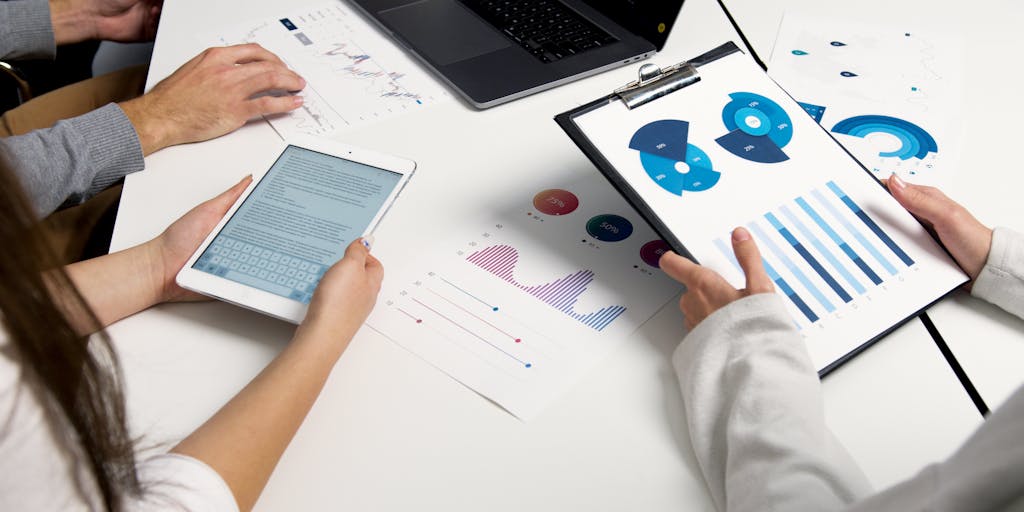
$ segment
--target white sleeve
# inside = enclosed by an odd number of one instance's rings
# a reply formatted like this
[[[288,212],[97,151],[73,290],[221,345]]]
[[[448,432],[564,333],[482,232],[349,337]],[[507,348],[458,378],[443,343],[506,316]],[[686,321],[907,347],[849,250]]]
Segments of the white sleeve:
[[[993,232],[992,243],[986,263],[972,287],[972,295],[992,303],[1019,317],[1024,318],[1024,236],[1006,228],[996,227]]]
[[[180,454],[167,453],[142,461],[137,468],[144,495],[125,504],[124,510],[134,512],[162,511],[203,512],[235,512],[239,510],[231,490],[219,474],[200,460]]]
[[[713,313],[686,336],[672,357],[679,380],[693,448],[716,507],[721,511],[807,510],[840,510],[872,492],[866,477],[825,424],[820,383],[801,338],[778,294],[758,294],[737,301]]]

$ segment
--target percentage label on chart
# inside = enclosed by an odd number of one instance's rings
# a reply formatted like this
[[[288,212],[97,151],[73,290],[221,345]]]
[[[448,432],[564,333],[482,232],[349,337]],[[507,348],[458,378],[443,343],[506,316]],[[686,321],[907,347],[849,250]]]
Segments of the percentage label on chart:
[[[633,233],[633,225],[625,218],[617,215],[607,214],[594,216],[587,224],[586,228],[588,233],[595,239],[605,242],[618,242],[626,239]]]

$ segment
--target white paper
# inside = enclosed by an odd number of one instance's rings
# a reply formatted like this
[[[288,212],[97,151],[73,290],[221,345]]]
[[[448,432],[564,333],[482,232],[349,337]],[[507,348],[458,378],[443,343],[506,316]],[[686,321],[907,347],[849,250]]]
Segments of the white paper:
[[[723,275],[738,288],[743,287],[744,279],[733,259],[729,233],[737,226],[747,226],[757,242],[777,290],[782,295],[818,369],[822,369],[914,313],[966,280],[964,275],[918,223],[744,55],[735,54],[697,69],[702,81],[629,112],[619,101],[577,118],[577,124],[699,262]]]
[[[495,201],[460,226],[446,228],[460,234],[432,246],[438,249],[417,255],[423,262],[415,271],[391,273],[367,324],[520,418],[529,420],[579,378],[589,367],[607,355],[681,290],[680,286],[655,267],[666,246],[598,173],[584,182],[553,182],[536,190],[536,195]],[[493,218],[496,211],[515,213]]]
[[[449,98],[443,87],[393,43],[341,2],[329,2],[317,6],[290,12],[268,19],[238,24],[223,31],[215,37],[222,46],[255,42],[273,52],[307,81],[307,87],[299,94],[305,98],[304,106],[291,113],[267,118],[285,140],[296,134],[326,136],[371,122],[403,114]]]
[[[940,187],[949,183],[959,164],[962,109],[963,41],[954,35],[880,23],[859,23],[787,13],[781,26],[769,66],[770,75],[814,116],[865,166],[882,179],[894,172],[907,181]]]

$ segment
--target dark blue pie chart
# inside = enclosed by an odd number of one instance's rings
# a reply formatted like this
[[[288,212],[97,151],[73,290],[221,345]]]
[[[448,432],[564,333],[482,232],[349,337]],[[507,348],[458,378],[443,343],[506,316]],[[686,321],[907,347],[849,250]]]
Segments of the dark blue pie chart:
[[[729,95],[732,101],[723,108],[722,117],[725,126],[729,133],[715,140],[719,145],[734,155],[747,160],[760,163],[776,163],[788,160],[788,156],[782,149],[792,140],[793,130],[790,117],[777,103],[763,96],[747,92],[736,92]]]
[[[629,144],[630,148],[639,152],[641,164],[649,177],[663,189],[675,195],[682,195],[684,191],[695,192],[708,190],[718,184],[721,174],[713,169],[712,163],[707,154],[696,146],[688,143],[689,122],[680,120],[660,120],[647,124],[636,131]]]

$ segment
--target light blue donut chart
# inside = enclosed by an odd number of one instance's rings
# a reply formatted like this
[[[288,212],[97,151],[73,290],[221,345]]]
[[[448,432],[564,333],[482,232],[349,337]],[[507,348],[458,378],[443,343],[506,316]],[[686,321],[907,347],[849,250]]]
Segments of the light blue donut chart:
[[[781,149],[791,142],[793,135],[792,120],[783,108],[773,101],[758,94],[746,92],[736,92],[729,94],[731,100],[722,110],[722,121],[729,133],[715,140],[718,144],[734,155],[749,161],[761,163],[776,163],[786,161],[790,157]]]
[[[731,132],[738,129],[752,136],[767,135],[778,148],[784,148],[792,140],[793,132],[791,119],[784,109],[772,100],[758,94],[746,92],[737,92],[729,94],[732,101],[723,108],[722,117],[727,130]],[[751,113],[751,111],[761,113],[752,117],[756,118],[759,124],[755,127],[746,122],[748,116],[740,116],[740,112]],[[766,118],[770,127],[764,134],[764,122]]]
[[[705,152],[696,146],[687,142],[689,122],[677,120],[663,120],[650,123],[640,128],[631,139],[629,147],[639,152],[641,164],[648,176],[663,189],[675,195],[682,195],[685,191],[696,192],[708,190],[718,184],[721,174],[713,169],[712,162]],[[685,162],[682,173],[677,166],[681,162]]]
[[[885,133],[895,137],[901,142],[901,147],[891,152],[880,152],[879,157],[897,157],[904,161],[912,158],[923,159],[930,153],[938,153],[937,142],[927,131],[915,124],[899,118],[879,115],[864,115],[849,118],[839,122],[832,128],[831,132],[862,138],[874,133]]]

